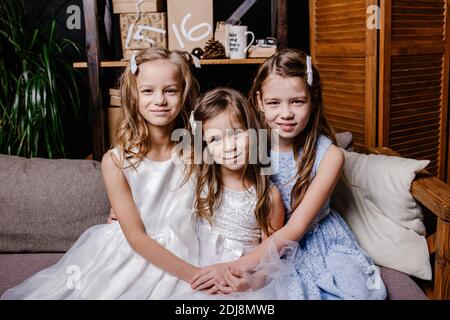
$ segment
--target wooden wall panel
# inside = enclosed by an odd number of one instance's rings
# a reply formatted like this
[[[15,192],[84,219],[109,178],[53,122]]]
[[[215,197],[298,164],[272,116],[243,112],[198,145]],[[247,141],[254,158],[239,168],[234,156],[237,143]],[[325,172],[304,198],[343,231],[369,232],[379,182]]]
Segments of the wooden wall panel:
[[[427,170],[445,180],[447,140],[448,66],[448,42],[446,37],[447,5],[447,0],[387,0],[382,2],[382,19],[383,23],[380,40],[380,69],[379,140],[380,146],[388,146],[406,157],[432,160]]]
[[[336,132],[351,131],[353,135],[353,142],[356,147],[360,149],[364,149],[365,143],[365,82],[366,78],[365,71],[365,58],[331,57],[317,57],[316,63],[321,73],[321,79],[324,85],[323,92],[325,111],[327,118],[331,123]]]
[[[354,137],[354,146],[356,150],[361,151],[376,145],[376,110],[377,78],[376,74],[377,52],[377,30],[367,29],[366,16],[367,7],[377,3],[377,1],[359,0],[310,0],[310,9],[311,54],[314,62],[319,68],[324,89],[324,103],[326,115],[337,132],[344,131],[351,131]]]

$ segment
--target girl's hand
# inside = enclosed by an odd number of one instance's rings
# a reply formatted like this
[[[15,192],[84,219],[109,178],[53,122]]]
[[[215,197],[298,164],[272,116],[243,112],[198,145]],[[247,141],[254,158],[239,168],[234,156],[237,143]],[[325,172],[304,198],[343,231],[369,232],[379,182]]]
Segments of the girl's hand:
[[[192,289],[197,290],[201,290],[212,287],[214,285],[226,286],[226,282],[224,276],[227,270],[229,263],[221,263],[219,264],[211,265],[203,268],[198,272],[194,276],[191,280],[191,285]]]
[[[211,288],[203,290],[207,293],[212,295],[225,294],[227,293],[222,291],[215,285],[214,284]]]
[[[250,289],[250,285],[248,279],[252,276],[247,272],[239,270],[241,269],[236,269],[228,268],[227,272],[226,272],[224,277],[227,285],[226,287],[219,286],[219,289],[223,292],[229,293],[234,292],[241,292],[246,291]]]
[[[112,207],[110,210],[110,212],[108,218],[108,224],[110,224],[114,221],[117,221],[117,217]]]
[[[256,290],[262,288],[266,284],[267,276],[266,270],[260,270],[256,272],[249,272],[249,271],[237,268],[229,268],[225,276],[227,287],[217,286],[223,292],[230,293],[230,289],[234,292],[241,292],[249,290]]]
[[[200,267],[190,265],[186,268],[185,269],[185,276],[181,279],[184,281],[188,283],[189,284],[191,284],[191,279],[202,270]],[[210,289],[209,287],[206,289]],[[209,286],[212,287],[212,286],[213,285]]]

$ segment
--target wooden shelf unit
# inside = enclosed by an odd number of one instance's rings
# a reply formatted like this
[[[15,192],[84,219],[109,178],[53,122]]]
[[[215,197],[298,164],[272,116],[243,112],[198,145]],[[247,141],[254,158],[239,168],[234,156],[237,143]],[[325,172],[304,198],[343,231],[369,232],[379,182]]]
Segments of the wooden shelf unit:
[[[263,58],[250,58],[248,59],[200,59],[201,65],[232,65],[253,64],[261,64],[266,60]],[[104,68],[108,68],[108,67],[112,68],[125,67],[129,64],[129,60],[123,60],[119,61],[100,61],[100,67]],[[88,68],[87,62],[76,62],[72,64],[74,68]]]
[[[107,149],[106,149],[104,124],[105,118],[103,111],[101,76],[100,68],[118,68],[126,66],[127,61],[100,61],[101,52],[102,50],[99,39],[99,22],[107,16],[109,23],[105,26],[106,34],[112,34],[112,22],[111,12],[107,10],[99,12],[98,3],[107,4],[103,1],[87,0],[83,0],[83,8],[86,34],[87,62],[77,62],[72,65],[76,68],[86,68],[87,70],[92,109],[92,134],[93,156],[93,160],[100,160]],[[287,10],[287,0],[271,0],[271,24],[272,36],[276,37],[280,46],[286,46],[288,37]],[[228,59],[206,60],[201,61],[201,65],[239,65],[260,64],[265,60],[257,57],[253,59],[248,59],[232,60]]]

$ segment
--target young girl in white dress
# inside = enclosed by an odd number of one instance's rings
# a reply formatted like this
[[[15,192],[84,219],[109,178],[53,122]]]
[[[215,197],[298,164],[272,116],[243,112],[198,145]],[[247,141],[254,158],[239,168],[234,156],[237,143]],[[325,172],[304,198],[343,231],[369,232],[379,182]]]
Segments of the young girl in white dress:
[[[206,93],[196,105],[193,116],[197,124],[202,125],[202,129],[196,129],[196,135],[203,133],[203,163],[198,166],[195,204],[194,208],[197,218],[197,230],[200,242],[200,265],[233,261],[253,250],[262,241],[284,225],[284,207],[280,193],[274,184],[270,183],[269,176],[263,174],[260,162],[256,157],[258,153],[256,137],[251,132],[258,133],[260,129],[259,123],[246,98],[233,89],[218,88]],[[218,292],[212,281],[206,284],[209,294]]]
[[[190,70],[190,65],[183,54],[159,48],[152,48],[132,57],[131,66],[127,67],[121,78],[121,94],[123,113],[116,137],[117,147],[105,154],[102,161],[102,170],[105,184],[112,206],[117,213],[118,223],[107,224],[94,226],[85,231],[64,256],[54,265],[38,273],[16,287],[5,292],[1,299],[164,299],[173,295],[192,292],[188,282],[198,268],[198,244],[191,212],[196,187],[188,177],[191,166],[180,161],[191,156],[173,152],[175,143],[171,139],[172,132],[178,128],[190,129],[188,114],[195,101],[198,86]]]

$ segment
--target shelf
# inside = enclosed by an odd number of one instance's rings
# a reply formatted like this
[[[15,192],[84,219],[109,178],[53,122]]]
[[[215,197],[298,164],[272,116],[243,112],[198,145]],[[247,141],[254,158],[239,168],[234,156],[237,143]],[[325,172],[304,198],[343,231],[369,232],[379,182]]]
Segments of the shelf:
[[[263,58],[251,58],[247,59],[204,59],[200,60],[202,65],[230,65],[251,64],[261,64],[267,59]],[[125,67],[129,64],[129,60],[123,60],[119,61],[102,61],[100,65],[102,67],[109,67],[114,68],[121,67]],[[73,63],[73,68],[87,68],[87,62],[77,62]]]

